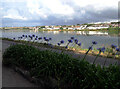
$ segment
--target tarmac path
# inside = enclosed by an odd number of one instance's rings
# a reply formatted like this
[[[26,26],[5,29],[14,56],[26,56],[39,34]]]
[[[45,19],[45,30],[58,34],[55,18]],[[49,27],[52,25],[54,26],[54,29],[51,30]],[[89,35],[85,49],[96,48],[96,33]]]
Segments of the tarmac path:
[[[25,88],[29,89],[33,88],[31,89],[37,89],[35,88],[39,89],[43,89],[41,88],[36,88],[39,86],[32,84],[34,83],[31,83],[18,73],[13,70],[13,69],[6,67],[2,65],[2,58],[0,58],[0,72],[3,72],[1,73],[2,75],[1,77],[0,75],[0,80],[3,80],[1,81],[0,82],[1,84],[2,82],[2,87],[6,87],[6,89],[10,89],[8,88],[12,89],[16,88],[15,89],[19,88],[18,89],[20,88],[21,89],[27,89]],[[0,56],[5,50],[5,49],[9,47],[11,43],[7,42],[7,43],[3,41],[0,41],[0,47],[2,43],[2,48],[0,50]],[[1,70],[2,68],[2,71]]]

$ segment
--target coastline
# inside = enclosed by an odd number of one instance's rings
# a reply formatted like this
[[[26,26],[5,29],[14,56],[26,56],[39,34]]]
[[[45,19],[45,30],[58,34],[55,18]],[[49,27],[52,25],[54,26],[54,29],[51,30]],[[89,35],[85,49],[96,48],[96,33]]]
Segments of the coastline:
[[[54,29],[56,30],[50,29],[52,30],[46,29],[38,29],[38,31],[61,31],[59,32],[64,31],[109,31],[109,29],[115,31],[113,30],[117,30],[119,29],[109,28],[107,29],[80,29],[76,30],[70,29],[71,30],[67,29],[62,29],[64,30],[58,29]],[[23,28],[3,28],[5,29],[1,28],[0,29],[1,30],[33,30],[35,29]]]
[[[7,42],[7,44],[23,44],[31,45],[35,47],[38,47],[39,49],[39,47],[43,50],[47,49],[55,51],[56,51],[57,49],[59,54],[62,50],[63,51],[68,54],[72,55],[72,53],[75,58],[74,54],[75,56],[76,54],[83,57],[85,54],[85,52],[89,49],[85,49],[75,50],[73,47],[72,49],[70,48],[66,49],[63,47],[56,46],[56,45],[52,48],[47,45],[48,44],[38,43],[34,43],[34,44],[31,42],[28,44],[28,42],[24,41],[16,41],[18,40],[15,41],[11,39],[6,38],[2,38],[2,42]],[[89,60],[89,57],[93,57],[92,60],[95,59],[93,58],[97,56],[98,52],[97,50],[92,50],[94,51],[90,51],[88,55],[87,54],[88,58],[87,60]],[[120,60],[119,56],[117,59],[117,57],[115,58],[112,56],[107,57],[108,61],[109,59],[112,60],[120,61],[119,58]],[[99,59],[104,59],[105,61],[106,57],[106,54],[108,53],[101,53],[101,54],[98,59],[101,58]],[[1,41],[1,37],[0,39]]]
[[[88,49],[79,48],[73,47],[68,47],[68,49],[64,49],[66,48],[63,46],[52,45],[54,46],[53,49],[62,50],[62,51],[66,51],[66,50],[71,52],[71,51],[78,54],[80,53],[80,54],[84,55]],[[24,45],[24,43],[28,45],[40,46],[43,47],[50,48],[50,46],[46,45],[48,44],[35,42],[33,43],[34,42],[29,42],[29,43],[26,41],[20,40],[22,41],[18,40],[15,40],[7,38],[0,38],[0,40],[4,40],[18,43],[23,43]],[[112,54],[107,57],[107,56],[108,52],[103,52],[105,53],[100,53],[102,54],[98,56],[105,58],[107,58],[105,57],[110,58],[114,58],[116,60],[120,60],[120,56],[115,56],[113,55],[112,57]],[[94,49],[90,51],[88,55],[93,56],[97,56],[99,52],[97,49]]]

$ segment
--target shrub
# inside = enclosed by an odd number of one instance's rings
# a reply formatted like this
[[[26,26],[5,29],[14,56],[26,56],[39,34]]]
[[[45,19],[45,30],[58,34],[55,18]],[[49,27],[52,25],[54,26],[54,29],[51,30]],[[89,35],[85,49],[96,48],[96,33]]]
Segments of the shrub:
[[[34,60],[38,58],[39,54],[38,55],[39,51],[39,50],[31,46],[23,45],[13,45],[11,46],[7,49],[6,50],[3,55],[3,60],[4,58],[3,63],[8,65],[12,64],[23,67],[29,69],[27,68],[31,68],[32,65],[29,64]],[[9,62],[8,60],[9,58]]]
[[[42,51],[38,50],[38,49],[31,46],[23,45],[12,45],[4,52],[3,57],[3,63],[7,65],[12,64],[10,65],[15,65],[19,67],[23,68],[30,71],[31,76],[33,76],[39,79],[40,78],[44,80],[52,78],[53,79],[57,82],[54,83],[56,84],[55,86],[56,88],[67,89],[118,89],[120,85],[120,66],[114,65],[115,66],[110,65],[109,67],[103,67],[103,69],[100,65],[96,66],[88,63],[87,61],[83,60],[80,61],[80,60],[73,58],[71,56],[61,53],[60,54],[55,52],[49,51],[48,50]],[[52,81],[49,81],[48,85],[53,88],[50,82]]]

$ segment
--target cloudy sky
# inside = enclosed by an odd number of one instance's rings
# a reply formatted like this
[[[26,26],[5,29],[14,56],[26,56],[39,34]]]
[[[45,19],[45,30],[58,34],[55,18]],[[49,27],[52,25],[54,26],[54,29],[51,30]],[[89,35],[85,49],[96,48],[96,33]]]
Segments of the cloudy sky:
[[[1,26],[31,26],[48,25],[64,25],[79,24],[95,22],[114,21],[116,21],[118,18],[118,1],[120,0],[0,0],[0,16],[2,20],[0,21],[2,21],[0,25]]]

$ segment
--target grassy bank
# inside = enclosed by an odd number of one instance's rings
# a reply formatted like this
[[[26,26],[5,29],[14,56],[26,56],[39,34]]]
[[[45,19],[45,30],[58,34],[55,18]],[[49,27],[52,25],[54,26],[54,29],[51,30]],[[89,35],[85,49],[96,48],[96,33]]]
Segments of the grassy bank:
[[[67,50],[64,46],[60,46],[54,45],[53,44],[52,49],[56,49],[64,51],[72,51],[76,53],[86,54],[85,53],[89,50],[87,49],[83,49],[77,45],[76,45],[73,47],[68,47]],[[19,42],[24,44],[38,46],[42,47],[51,48],[51,46],[46,43],[30,42],[32,41],[27,42],[29,41],[19,40],[15,40],[7,38],[0,38],[0,39],[5,40],[16,42],[18,42],[19,44]],[[105,52],[100,54],[99,56],[110,58],[113,58],[120,59],[120,55],[119,54],[113,55],[115,54],[115,50],[113,50],[113,49],[109,47],[110,48],[106,48]],[[88,54],[89,55],[94,55],[94,56],[98,55],[99,51],[100,50],[94,49],[92,50],[90,50]]]
[[[95,66],[94,64],[89,64],[85,59],[80,61],[77,59],[71,57],[71,56],[63,54],[62,51],[59,55],[58,53],[46,50],[47,51],[41,51],[31,46],[25,45],[12,45],[4,52],[3,57],[3,64],[9,66],[15,65],[22,69],[26,70],[30,72],[30,76],[38,79],[42,81],[43,82],[42,85],[45,89],[80,89],[119,89],[120,83],[120,66],[115,65],[111,65],[108,67]]]

